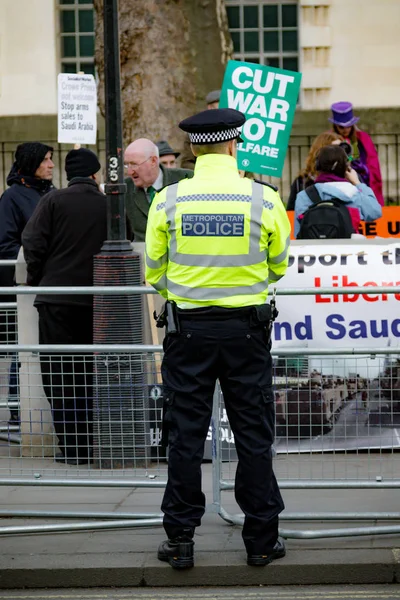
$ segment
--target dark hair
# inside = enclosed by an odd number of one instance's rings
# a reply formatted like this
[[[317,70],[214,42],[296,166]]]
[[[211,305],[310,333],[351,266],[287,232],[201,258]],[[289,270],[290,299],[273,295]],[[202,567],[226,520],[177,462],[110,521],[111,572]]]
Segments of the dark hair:
[[[322,148],[317,155],[316,160],[316,171],[319,172],[332,173],[340,177],[344,177],[348,166],[348,158],[344,149],[337,145],[330,145]]]

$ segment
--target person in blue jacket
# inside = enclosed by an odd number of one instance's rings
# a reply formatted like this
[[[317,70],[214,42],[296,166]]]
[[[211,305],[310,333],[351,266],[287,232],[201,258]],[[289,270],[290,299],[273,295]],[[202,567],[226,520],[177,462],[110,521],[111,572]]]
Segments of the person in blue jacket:
[[[0,260],[13,260],[17,258],[21,247],[21,236],[26,224],[32,215],[41,197],[54,187],[52,183],[54,164],[52,160],[53,148],[40,142],[28,142],[17,145],[15,159],[7,179],[8,188],[2,195],[0,199]],[[5,309],[0,312],[0,342],[5,344],[15,343],[16,323],[14,314]],[[10,368],[9,389],[9,401],[18,401],[18,366],[17,359],[13,357]],[[0,266],[0,287],[10,287],[14,285],[15,270],[14,266]],[[17,409],[11,407],[10,412],[11,416],[9,425],[19,425],[19,413]],[[16,296],[0,295],[0,310],[2,302],[16,302]]]
[[[357,232],[361,220],[368,221],[373,221],[382,216],[382,208],[371,188],[361,182],[355,170],[351,168],[345,150],[338,145],[331,145],[322,148],[316,157],[317,167],[317,176],[315,180],[315,185],[322,200],[328,201],[333,198],[337,198],[345,203],[349,211],[355,234]],[[312,201],[304,190],[297,195],[295,203],[295,238],[299,233],[302,215],[312,206]]]

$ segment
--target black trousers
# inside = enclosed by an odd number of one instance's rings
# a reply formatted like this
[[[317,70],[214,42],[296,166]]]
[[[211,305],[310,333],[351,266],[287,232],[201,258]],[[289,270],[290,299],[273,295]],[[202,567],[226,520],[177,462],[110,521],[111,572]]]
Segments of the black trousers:
[[[185,535],[193,535],[195,527],[199,526],[205,510],[205,497],[201,489],[201,464],[212,411],[213,394],[216,380],[220,381],[229,420],[234,434],[238,460],[235,484],[235,497],[245,516],[243,538],[248,554],[264,554],[272,549],[278,537],[278,516],[284,505],[273,470],[271,446],[274,439],[274,420],[275,414],[272,388],[272,362],[265,328],[250,325],[249,310],[232,311],[232,317],[227,316],[226,309],[211,308],[200,314],[183,311],[180,335],[167,336],[164,346],[165,351],[162,372],[167,408],[165,416],[169,446],[168,480],[162,504],[164,515],[164,527],[169,538]]]
[[[67,458],[87,458],[91,456],[93,440],[93,355],[41,354],[40,358],[43,384],[45,393],[51,406],[55,431],[58,437],[60,449]],[[73,305],[42,304],[37,306],[39,314],[39,344],[72,344],[77,345],[93,343],[93,307]]]

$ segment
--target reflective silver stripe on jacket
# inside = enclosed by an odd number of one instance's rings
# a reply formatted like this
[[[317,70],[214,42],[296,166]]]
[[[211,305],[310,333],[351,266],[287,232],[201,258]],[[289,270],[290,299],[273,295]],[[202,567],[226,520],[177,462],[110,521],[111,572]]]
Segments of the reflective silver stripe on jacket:
[[[159,291],[161,291],[167,289],[167,276],[164,274],[157,282],[152,284],[155,289]]]
[[[184,285],[178,284],[168,279],[167,286],[168,291],[177,296],[190,300],[206,301],[207,300],[215,300],[232,297],[238,295],[254,295],[265,291],[268,286],[268,279],[249,286],[223,287],[219,288],[201,287],[192,288]]]
[[[289,247],[290,245],[290,237],[289,235],[286,241],[284,250],[278,255],[274,257],[269,257],[269,262],[273,264],[278,264],[285,260],[286,256],[287,256]]]
[[[168,259],[168,253],[165,253],[160,259],[156,260],[151,259],[146,253],[146,263],[149,268],[154,269],[158,269],[162,267],[163,265],[167,263]]]
[[[270,269],[269,270],[269,278],[268,278],[271,283],[279,281],[283,276],[284,275],[279,275],[275,273],[275,272]]]
[[[177,264],[188,266],[211,267],[239,267],[257,264],[266,260],[267,256],[267,251],[260,251],[260,244],[263,204],[263,186],[252,181],[252,196],[234,194],[218,195],[213,196],[214,201],[231,200],[245,202],[251,202],[250,227],[250,237],[249,252],[246,254],[224,255],[192,254],[185,254],[177,251],[176,225],[175,219],[176,215],[176,205],[180,200],[177,196],[178,188],[178,184],[167,186],[165,208],[170,236],[169,260]],[[212,195],[198,194],[191,196],[185,196],[183,201],[208,201],[212,199]]]

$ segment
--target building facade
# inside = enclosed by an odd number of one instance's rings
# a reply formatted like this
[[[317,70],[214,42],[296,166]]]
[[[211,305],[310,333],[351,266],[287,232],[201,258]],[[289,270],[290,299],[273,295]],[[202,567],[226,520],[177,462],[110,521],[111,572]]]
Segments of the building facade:
[[[400,37],[397,30],[400,19],[400,0],[225,0],[230,31],[236,59],[302,72],[302,87],[292,132],[291,142],[283,179],[284,195],[292,177],[303,163],[312,138],[329,126],[327,119],[330,105],[335,101],[348,100],[354,104],[362,126],[374,136],[385,172],[386,197],[400,202],[399,154],[400,138]],[[93,0],[0,0],[0,156],[0,190],[4,187],[6,173],[15,148],[15,142],[31,139],[54,142],[57,136],[57,75],[61,72],[77,72],[94,73],[94,36],[95,18]],[[58,147],[57,170],[61,178],[64,148]],[[99,118],[100,138],[104,140],[104,125]],[[104,142],[96,149],[103,154]]]
[[[225,0],[236,58],[244,60],[303,72],[300,106],[304,110],[328,109],[332,102],[342,99],[349,99],[359,108],[400,107],[400,73],[398,24],[400,20],[400,1],[395,0]],[[56,113],[56,79],[59,72],[94,72],[94,10],[92,0],[2,0],[0,26],[0,117],[23,115],[47,115]]]

